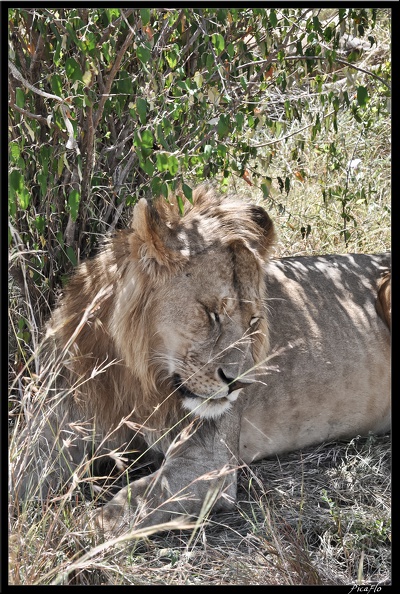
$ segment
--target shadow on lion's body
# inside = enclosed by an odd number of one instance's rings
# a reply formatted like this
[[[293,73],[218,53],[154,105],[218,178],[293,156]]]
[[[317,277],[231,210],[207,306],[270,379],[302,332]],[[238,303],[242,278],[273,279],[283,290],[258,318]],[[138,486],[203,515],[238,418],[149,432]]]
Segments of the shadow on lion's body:
[[[21,500],[37,486],[43,497],[63,485],[86,458],[104,459],[111,451],[114,461],[128,450],[165,455],[161,469],[122,488],[100,513],[98,522],[113,533],[125,529],[140,519],[141,525],[163,523],[178,514],[198,515],[210,491],[215,509],[232,506],[236,497],[236,465],[323,441],[390,429],[390,318],[389,254],[282,258],[268,262],[274,239],[273,223],[261,207],[218,197],[202,187],[194,191],[194,203],[181,218],[175,203],[140,201],[134,209],[133,226],[110,240],[99,256],[79,266],[49,324],[46,339],[47,359],[45,375],[55,374],[44,407],[52,413],[37,412],[25,435],[32,441],[32,457],[26,456],[15,476],[14,487]]]

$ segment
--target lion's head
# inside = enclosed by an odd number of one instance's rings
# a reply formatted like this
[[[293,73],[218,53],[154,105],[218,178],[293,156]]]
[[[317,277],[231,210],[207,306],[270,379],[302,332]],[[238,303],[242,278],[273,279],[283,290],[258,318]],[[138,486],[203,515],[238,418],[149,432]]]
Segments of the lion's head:
[[[67,366],[79,378],[93,376],[93,368],[112,361],[97,378],[80,384],[77,401],[86,403],[87,413],[116,421],[118,416],[134,411],[134,418],[141,422],[160,413],[159,429],[170,411],[184,408],[202,417],[216,417],[225,411],[237,397],[241,386],[251,379],[252,371],[265,357],[268,349],[268,331],[264,305],[265,289],[263,266],[270,252],[274,237],[273,224],[262,208],[248,203],[215,196],[212,190],[201,187],[193,192],[193,204],[187,202],[182,216],[179,212],[177,200],[150,202],[142,198],[135,206],[131,228],[113,237],[97,257],[81,265],[71,281],[61,305],[56,312],[49,332],[63,349],[75,331],[75,338],[68,350],[72,356]],[[87,319],[76,333],[76,329],[85,314]]]

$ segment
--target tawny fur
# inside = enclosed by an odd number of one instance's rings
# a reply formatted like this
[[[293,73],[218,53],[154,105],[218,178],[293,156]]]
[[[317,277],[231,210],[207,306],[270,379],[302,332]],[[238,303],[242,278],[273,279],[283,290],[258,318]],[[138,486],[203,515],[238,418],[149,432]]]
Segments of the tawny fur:
[[[391,328],[391,273],[387,272],[382,278],[379,282],[378,287],[378,294],[376,304],[376,309],[380,316],[386,323],[389,329]]]
[[[185,201],[185,213],[180,214],[177,199],[137,202],[131,227],[110,238],[96,257],[80,265],[72,277],[49,324],[46,337],[46,373],[55,378],[44,405],[52,414],[35,411],[26,436],[38,435],[27,463],[16,474],[16,489],[22,498],[32,485],[39,484],[42,496],[70,480],[72,472],[84,459],[149,447],[166,455],[161,469],[121,490],[101,511],[100,526],[115,533],[129,528],[134,520],[153,525],[181,514],[198,515],[211,489],[216,509],[234,505],[236,494],[236,465],[327,440],[389,430],[390,422],[390,254],[372,255],[356,254],[270,259],[275,237],[272,221],[261,207],[217,195],[204,185],[193,192],[193,205]],[[196,433],[188,438],[186,428],[196,419]],[[46,487],[42,476],[49,476]]]
[[[260,292],[264,294],[262,266],[271,249],[274,239],[273,225],[268,216],[252,205],[216,196],[212,190],[203,186],[193,191],[193,205],[186,201],[183,217],[179,212],[176,199],[154,201],[151,210],[144,198],[135,206],[132,227],[117,234],[108,241],[98,256],[80,265],[71,279],[53,316],[47,332],[47,348],[53,357],[56,352],[63,361],[64,369],[62,373],[68,386],[79,384],[73,391],[66,404],[69,412],[73,406],[74,420],[96,420],[97,428],[103,436],[118,425],[123,417],[144,425],[150,430],[164,431],[174,420],[183,416],[179,399],[170,396],[173,390],[163,365],[153,355],[159,351],[157,322],[154,318],[154,309],[159,299],[159,289],[169,277],[185,266],[189,259],[213,246],[232,246],[239,258],[253,258],[260,270]],[[268,330],[264,319],[254,340],[254,361],[264,361],[268,348]],[[68,346],[83,318],[87,318],[70,346]],[[94,368],[105,370],[92,377]],[[115,441],[128,439],[122,435]],[[168,442],[175,436],[171,431]],[[64,416],[65,404],[60,407]]]

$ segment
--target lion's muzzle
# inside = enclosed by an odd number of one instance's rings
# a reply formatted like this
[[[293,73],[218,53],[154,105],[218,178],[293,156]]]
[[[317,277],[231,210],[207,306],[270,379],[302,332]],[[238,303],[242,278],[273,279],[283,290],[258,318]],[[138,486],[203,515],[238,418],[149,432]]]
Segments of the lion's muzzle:
[[[182,406],[200,417],[211,418],[216,418],[226,411],[238,397],[241,389],[250,383],[251,380],[237,380],[227,377],[220,368],[216,374],[222,381],[217,389],[208,394],[198,394],[192,391],[183,381],[179,374],[175,373],[172,379],[173,386],[176,392],[182,399]]]

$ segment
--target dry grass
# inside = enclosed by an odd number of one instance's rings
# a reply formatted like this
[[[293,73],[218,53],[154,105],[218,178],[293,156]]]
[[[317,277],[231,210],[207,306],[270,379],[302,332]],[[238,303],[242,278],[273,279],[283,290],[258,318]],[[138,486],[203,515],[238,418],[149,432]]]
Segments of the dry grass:
[[[196,528],[143,536],[133,530],[131,541],[117,544],[103,543],[100,536],[89,531],[87,521],[94,503],[71,491],[43,509],[41,503],[29,502],[9,518],[9,583],[13,585],[49,584],[54,583],[85,585],[242,585],[389,584],[391,579],[390,494],[390,442],[388,436],[372,436],[365,438],[356,437],[350,442],[330,443],[255,464],[239,471],[238,507],[235,512],[211,516],[208,521]],[[326,138],[326,144],[336,139],[341,165],[334,169],[334,159],[319,142],[314,144],[303,134],[306,144],[302,156],[303,181],[293,181],[289,194],[280,191],[275,179],[297,171],[298,165],[291,157],[298,135],[275,147],[282,167],[263,172],[273,179],[270,199],[264,202],[261,192],[238,179],[231,188],[266,206],[275,220],[279,236],[276,255],[385,251],[390,249],[390,121],[388,117],[364,134],[344,112],[339,117],[339,136]],[[322,202],[322,190],[348,183],[354,220],[349,224],[350,238],[345,245],[340,201]],[[21,394],[26,394],[26,383],[21,378],[29,373],[21,368],[21,377],[13,377],[10,432],[16,437],[12,445],[10,468],[12,473],[14,456],[20,455],[23,444],[18,443],[18,427],[13,428],[20,411]],[[24,346],[21,330],[10,325],[10,356],[16,352],[18,342]],[[21,295],[11,290],[10,321],[19,319]],[[349,177],[348,162],[356,158],[362,159],[358,171]],[[311,232],[304,238],[300,230],[311,225]],[[363,188],[368,193],[365,200],[357,197]],[[26,347],[25,355],[27,360],[32,353]],[[260,130],[259,142],[266,140]],[[264,167],[262,158],[257,165]]]
[[[94,503],[70,492],[43,510],[41,504],[32,502],[24,506],[10,522],[10,584],[26,584],[205,585],[258,585],[375,584],[390,583],[390,445],[388,436],[371,436],[367,438],[354,438],[351,442],[329,443],[254,464],[239,470],[238,506],[236,511],[213,515],[196,529],[184,529],[184,524],[176,530],[157,534],[133,529],[129,538],[104,543],[99,535],[88,531],[88,519]]]

